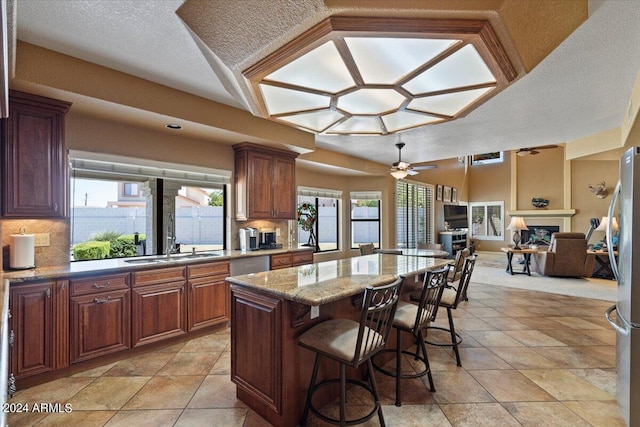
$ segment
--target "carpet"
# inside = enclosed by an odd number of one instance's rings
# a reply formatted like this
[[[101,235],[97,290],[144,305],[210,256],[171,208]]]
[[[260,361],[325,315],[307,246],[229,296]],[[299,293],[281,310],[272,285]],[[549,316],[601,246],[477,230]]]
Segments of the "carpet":
[[[472,294],[473,286],[489,285],[500,286],[587,298],[609,301],[616,301],[617,293],[617,283],[613,280],[593,278],[567,278],[542,276],[533,272],[529,276],[521,274],[513,275],[506,273],[506,257],[505,253],[485,252],[477,252],[478,258],[472,275],[469,293]],[[515,271],[521,270],[521,266],[514,257],[513,267]]]

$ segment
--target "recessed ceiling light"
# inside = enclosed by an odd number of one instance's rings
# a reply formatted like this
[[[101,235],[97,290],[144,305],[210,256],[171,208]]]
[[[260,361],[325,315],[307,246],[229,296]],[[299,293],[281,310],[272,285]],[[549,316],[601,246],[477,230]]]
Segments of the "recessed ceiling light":
[[[168,124],[165,126],[169,129],[174,130],[181,130],[182,128],[182,126],[178,124]]]

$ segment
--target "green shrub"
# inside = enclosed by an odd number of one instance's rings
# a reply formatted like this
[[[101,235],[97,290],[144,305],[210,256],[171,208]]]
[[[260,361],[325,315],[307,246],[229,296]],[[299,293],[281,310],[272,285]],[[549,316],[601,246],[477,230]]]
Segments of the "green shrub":
[[[84,260],[103,259],[109,257],[111,244],[107,241],[89,241],[76,244],[73,246],[74,260]]]
[[[92,235],[92,239],[95,241],[115,241],[120,235],[121,237],[121,233],[114,231],[103,231],[105,232],[96,233]]]
[[[134,234],[124,234],[117,237],[117,240],[121,240],[134,242],[135,241],[135,237]],[[139,235],[139,241],[145,240],[146,239],[146,235],[141,233]]]
[[[110,242],[110,247],[109,258],[128,257],[137,256],[137,248],[133,240],[120,239]]]

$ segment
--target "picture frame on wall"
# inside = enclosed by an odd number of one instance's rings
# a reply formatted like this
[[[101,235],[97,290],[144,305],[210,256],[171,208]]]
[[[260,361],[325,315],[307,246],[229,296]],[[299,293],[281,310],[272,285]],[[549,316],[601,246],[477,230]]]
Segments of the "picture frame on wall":
[[[438,184],[436,187],[436,201],[442,201],[443,195],[443,186]]]
[[[451,202],[452,188],[448,186],[444,186],[443,189],[443,194],[442,198],[443,202]]]
[[[457,203],[458,202],[457,197],[457,190],[456,188],[452,188],[451,198],[451,202],[453,203]]]

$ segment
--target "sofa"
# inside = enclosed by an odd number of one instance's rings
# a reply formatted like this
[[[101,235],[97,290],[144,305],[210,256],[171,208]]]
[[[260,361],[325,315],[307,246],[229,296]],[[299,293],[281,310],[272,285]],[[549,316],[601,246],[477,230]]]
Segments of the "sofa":
[[[553,233],[547,250],[541,251],[532,255],[531,260],[531,270],[545,276],[576,277],[591,277],[594,265],[594,254],[587,251],[588,247],[586,238],[584,233],[572,232],[557,232]]]

